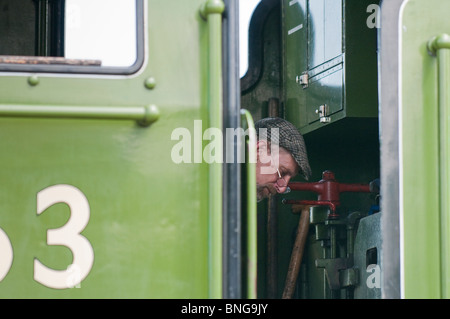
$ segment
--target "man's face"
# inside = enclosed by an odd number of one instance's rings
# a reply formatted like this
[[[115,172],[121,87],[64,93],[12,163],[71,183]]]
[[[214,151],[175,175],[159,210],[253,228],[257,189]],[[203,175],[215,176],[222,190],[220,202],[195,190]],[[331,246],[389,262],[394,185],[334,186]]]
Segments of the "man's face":
[[[257,200],[260,201],[265,198],[266,198],[271,194],[282,193],[286,191],[287,186],[279,186],[281,183],[277,183],[279,177],[278,170],[286,185],[290,179],[297,175],[298,171],[298,166],[291,154],[283,148],[271,147],[265,140],[259,140],[257,146],[256,180],[257,184]]]

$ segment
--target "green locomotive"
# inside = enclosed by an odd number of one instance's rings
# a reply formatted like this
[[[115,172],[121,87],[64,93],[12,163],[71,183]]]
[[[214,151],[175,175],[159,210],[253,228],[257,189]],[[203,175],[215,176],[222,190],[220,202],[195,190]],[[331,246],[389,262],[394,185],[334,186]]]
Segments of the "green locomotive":
[[[301,299],[448,298],[450,153],[448,80],[449,72],[450,25],[445,16],[450,3],[434,0],[261,0],[253,14],[249,29],[248,72],[239,76],[239,0],[0,0],[0,177],[0,298],[296,298]],[[290,182],[291,193],[274,195],[267,200],[256,203],[253,123],[264,117],[283,117],[295,125],[304,136],[313,175],[308,182],[299,178]]]

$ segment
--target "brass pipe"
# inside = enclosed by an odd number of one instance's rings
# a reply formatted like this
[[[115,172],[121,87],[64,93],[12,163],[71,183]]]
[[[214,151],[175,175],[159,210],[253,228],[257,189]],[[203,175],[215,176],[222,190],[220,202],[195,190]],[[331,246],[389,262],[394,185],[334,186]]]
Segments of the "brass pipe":
[[[297,279],[302,260],[303,255],[309,227],[309,210],[311,206],[303,206],[301,212],[296,236],[286,279],[285,286],[282,297],[282,299],[291,299],[294,292]]]

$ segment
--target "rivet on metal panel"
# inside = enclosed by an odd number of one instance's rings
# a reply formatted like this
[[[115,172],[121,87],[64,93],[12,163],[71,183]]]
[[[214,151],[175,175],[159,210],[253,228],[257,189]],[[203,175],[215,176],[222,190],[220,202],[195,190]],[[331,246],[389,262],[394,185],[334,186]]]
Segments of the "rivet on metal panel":
[[[33,75],[28,78],[28,84],[32,86],[35,86],[39,84],[39,79],[37,75]]]
[[[149,89],[154,89],[156,85],[156,81],[155,78],[151,77],[150,77],[146,79],[144,83],[145,87]]]

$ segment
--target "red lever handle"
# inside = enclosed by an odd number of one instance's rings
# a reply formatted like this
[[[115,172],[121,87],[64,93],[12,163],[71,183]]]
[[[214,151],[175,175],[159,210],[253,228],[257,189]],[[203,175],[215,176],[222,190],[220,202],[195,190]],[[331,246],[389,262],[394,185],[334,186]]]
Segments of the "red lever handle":
[[[318,194],[318,201],[294,200],[286,200],[285,203],[290,204],[317,205],[326,205],[330,207],[331,211],[330,217],[337,217],[336,211],[336,207],[340,205],[340,193],[347,192],[371,192],[369,184],[346,184],[340,183],[335,180],[335,176],[333,172],[327,170],[323,172],[322,179],[318,182],[309,183],[299,182],[292,182],[288,185],[292,191],[311,191]]]

